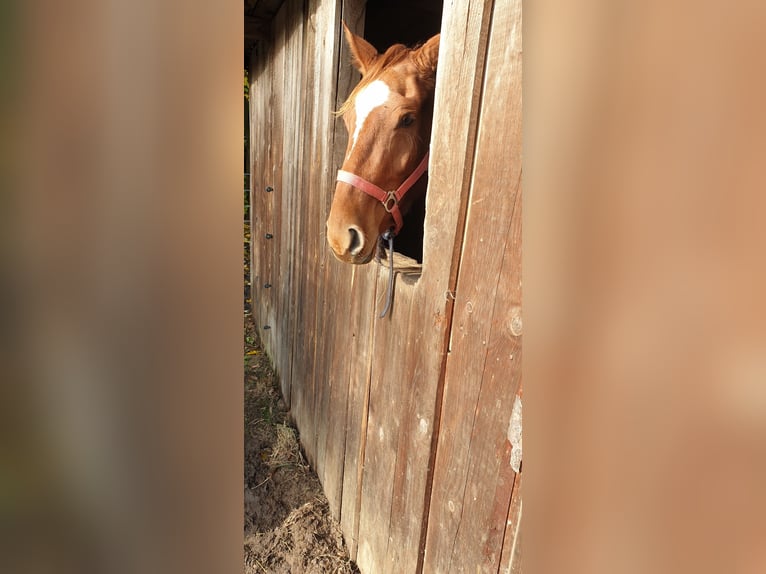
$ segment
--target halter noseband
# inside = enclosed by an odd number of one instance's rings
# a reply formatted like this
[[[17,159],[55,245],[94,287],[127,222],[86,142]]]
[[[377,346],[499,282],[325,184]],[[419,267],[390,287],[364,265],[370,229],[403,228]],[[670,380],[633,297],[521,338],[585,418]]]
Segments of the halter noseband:
[[[402,215],[398,204],[404,196],[419,179],[428,168],[429,153],[427,152],[417,167],[396,190],[387,192],[378,186],[352,173],[342,170],[338,170],[337,180],[351,185],[376,199],[382,203],[386,211],[394,217],[395,226],[384,233],[381,238],[388,242],[389,250],[389,277],[386,306],[379,317],[383,318],[391,307],[393,296],[394,265],[393,260],[393,238],[401,229],[403,225]]]
[[[396,190],[387,192],[378,186],[352,173],[343,170],[339,170],[337,176],[337,180],[351,185],[376,199],[382,203],[386,211],[393,216],[395,225],[391,234],[396,235],[400,231],[403,225],[403,221],[401,212],[399,208],[399,203],[404,196],[419,179],[428,168],[429,153],[427,152],[420,163],[410,175]]]

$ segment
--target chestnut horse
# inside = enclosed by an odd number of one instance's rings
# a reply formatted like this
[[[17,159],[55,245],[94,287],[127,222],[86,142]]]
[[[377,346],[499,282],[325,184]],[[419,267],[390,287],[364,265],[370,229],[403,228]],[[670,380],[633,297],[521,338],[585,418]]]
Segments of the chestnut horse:
[[[402,227],[402,216],[415,201],[425,193],[426,183],[422,176],[428,165],[428,152],[433,112],[433,99],[439,44],[438,34],[419,47],[412,50],[398,43],[381,54],[369,43],[349,30],[344,23],[345,36],[353,57],[353,63],[363,77],[339,111],[347,128],[349,139],[344,162],[338,174],[338,180],[327,224],[327,240],[336,257],[342,261],[357,264],[367,263],[375,256],[378,237],[388,233],[393,237]]]

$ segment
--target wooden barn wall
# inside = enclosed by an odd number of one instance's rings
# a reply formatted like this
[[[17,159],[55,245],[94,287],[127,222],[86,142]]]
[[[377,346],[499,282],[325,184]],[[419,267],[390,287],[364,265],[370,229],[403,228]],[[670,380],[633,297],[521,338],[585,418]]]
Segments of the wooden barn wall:
[[[421,278],[413,280],[397,276],[393,312],[378,320],[389,273],[378,265],[352,266],[338,262],[326,247],[325,224],[347,137],[343,123],[332,115],[358,79],[341,38],[341,17],[358,33],[363,33],[363,0],[286,0],[273,22],[270,40],[259,44],[251,60],[252,258],[254,312],[264,346],[273,362],[308,458],[318,473],[351,552],[363,573],[520,571],[517,540],[521,513],[520,478],[510,467],[509,420],[521,373],[521,0],[453,1],[444,4]]]

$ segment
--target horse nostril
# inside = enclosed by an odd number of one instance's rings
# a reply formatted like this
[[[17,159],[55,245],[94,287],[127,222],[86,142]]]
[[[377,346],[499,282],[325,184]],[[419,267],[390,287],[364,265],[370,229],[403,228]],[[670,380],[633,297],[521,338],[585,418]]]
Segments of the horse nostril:
[[[362,249],[363,245],[362,235],[358,229],[354,227],[349,227],[350,241],[349,240],[348,250],[350,254],[355,255],[359,253]]]

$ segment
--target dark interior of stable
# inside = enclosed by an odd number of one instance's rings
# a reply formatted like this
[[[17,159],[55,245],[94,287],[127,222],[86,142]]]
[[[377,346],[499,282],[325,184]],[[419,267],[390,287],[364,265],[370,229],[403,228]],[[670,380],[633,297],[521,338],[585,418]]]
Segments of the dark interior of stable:
[[[422,43],[434,35],[440,32],[443,4],[442,0],[369,0],[366,5],[364,37],[381,52],[393,44],[399,43],[411,46]],[[395,242],[395,251],[422,263],[423,247],[423,235],[425,215],[425,196],[416,202],[404,218],[404,225]]]

